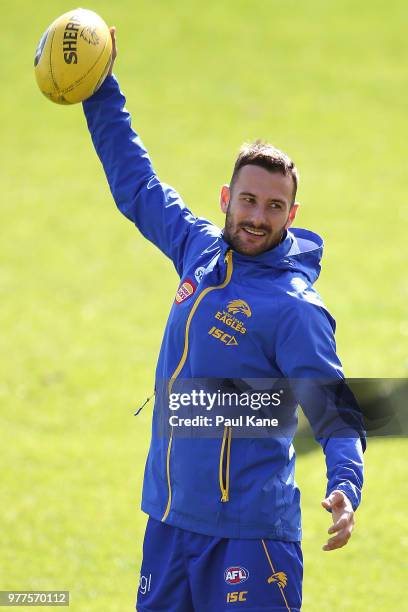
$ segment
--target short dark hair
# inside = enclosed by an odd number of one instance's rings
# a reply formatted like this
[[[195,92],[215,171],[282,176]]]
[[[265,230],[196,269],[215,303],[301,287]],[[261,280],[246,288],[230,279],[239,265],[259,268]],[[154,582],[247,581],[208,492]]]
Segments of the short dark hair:
[[[291,175],[294,187],[293,192],[293,204],[295,201],[299,180],[299,175],[296,167],[294,163],[286,154],[269,143],[259,140],[252,143],[244,143],[241,147],[234,166],[232,177],[230,183],[231,190],[241,168],[246,165],[256,165],[262,167],[271,172],[279,172],[286,176]]]

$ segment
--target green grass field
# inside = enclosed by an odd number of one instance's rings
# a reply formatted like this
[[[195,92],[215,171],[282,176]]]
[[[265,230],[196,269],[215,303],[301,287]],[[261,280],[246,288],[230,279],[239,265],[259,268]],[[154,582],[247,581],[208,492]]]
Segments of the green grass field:
[[[150,394],[162,331],[178,282],[173,268],[116,210],[86,128],[80,105],[69,108],[52,105],[38,92],[33,76],[33,52],[49,21],[74,6],[58,0],[34,4],[16,0],[4,9],[1,47],[2,227],[0,278],[1,370],[0,589],[70,589],[73,612],[123,612],[134,609],[145,517],[139,510],[141,484],[150,431],[151,403],[136,420],[131,413]],[[117,27],[119,52],[116,70],[133,116],[133,125],[140,131],[162,179],[175,185],[195,212],[222,224],[218,203],[218,187],[229,180],[235,154],[242,141],[262,136],[290,153],[301,172],[299,224],[322,234],[327,242],[319,289],[338,322],[338,348],[348,376],[403,377],[408,369],[407,273],[406,143],[408,134],[406,18],[406,1],[355,0],[294,2],[226,0],[219,2],[96,0],[87,5]],[[319,506],[325,490],[324,460],[320,449],[299,455],[296,475],[303,494],[305,576],[304,610],[384,611],[402,609],[406,596],[406,439],[371,440],[366,455],[366,484],[353,538],[344,550],[322,553],[329,517]]]

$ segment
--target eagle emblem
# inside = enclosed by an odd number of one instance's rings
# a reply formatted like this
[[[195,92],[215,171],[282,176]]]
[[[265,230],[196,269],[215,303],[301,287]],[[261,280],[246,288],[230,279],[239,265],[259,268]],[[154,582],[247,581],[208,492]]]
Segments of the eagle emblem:
[[[277,572],[273,574],[268,578],[268,583],[270,584],[276,581],[278,585],[281,589],[282,588],[286,587],[287,583],[287,577],[285,573],[283,572]]]
[[[241,299],[236,299],[238,300],[232,300],[232,301],[228,303],[227,309],[229,313],[235,314],[239,312],[243,313],[248,318],[252,316],[251,310],[249,306],[245,301]]]

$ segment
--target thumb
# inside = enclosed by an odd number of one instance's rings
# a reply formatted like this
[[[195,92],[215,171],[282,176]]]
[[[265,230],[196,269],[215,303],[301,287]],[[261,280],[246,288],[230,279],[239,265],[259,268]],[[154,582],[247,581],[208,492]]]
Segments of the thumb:
[[[113,26],[109,28],[109,29],[112,41],[112,52],[114,56],[115,58],[117,54],[116,43],[116,28],[117,27]]]
[[[334,491],[326,498],[321,502],[321,504],[324,508],[329,509],[333,508],[334,505],[343,501],[343,494],[339,491]]]
[[[116,28],[117,27],[113,26],[109,28],[112,41],[112,50],[110,67],[109,68],[108,75],[112,75],[114,63],[117,56],[116,37]]]

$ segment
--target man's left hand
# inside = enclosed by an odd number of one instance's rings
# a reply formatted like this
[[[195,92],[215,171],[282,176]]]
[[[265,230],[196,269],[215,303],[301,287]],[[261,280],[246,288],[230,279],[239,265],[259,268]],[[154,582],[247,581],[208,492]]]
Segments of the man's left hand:
[[[350,501],[342,491],[335,490],[325,499],[321,503],[323,507],[332,512],[333,524],[328,530],[329,534],[336,534],[328,540],[326,544],[322,548],[326,551],[333,550],[345,546],[350,538],[354,525],[354,512]]]

